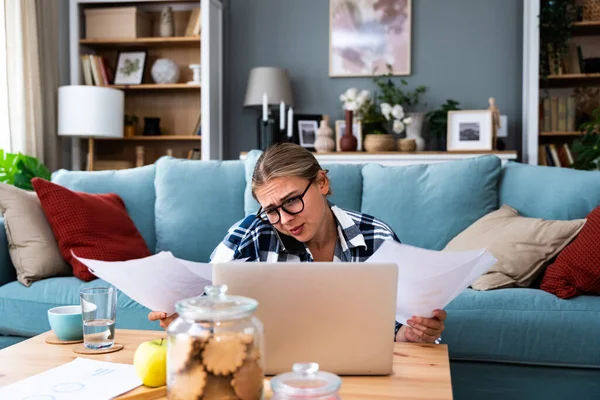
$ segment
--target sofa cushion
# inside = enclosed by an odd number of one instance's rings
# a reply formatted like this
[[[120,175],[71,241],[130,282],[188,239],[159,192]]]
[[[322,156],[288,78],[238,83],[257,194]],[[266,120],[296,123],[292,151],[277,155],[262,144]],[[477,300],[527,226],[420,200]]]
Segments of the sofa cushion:
[[[501,163],[498,157],[489,155],[470,159],[437,164],[404,166],[400,167],[370,164],[363,167],[363,181],[362,212],[375,216],[390,225],[403,243],[429,249],[440,250],[453,238],[477,220],[498,207],[497,184],[501,168]]]
[[[58,277],[41,280],[33,283],[29,288],[15,281],[0,287],[0,335],[9,335],[29,337],[42,333],[50,329],[47,314],[47,310],[53,307],[68,305],[80,305],[79,293],[81,289],[92,287],[106,287],[110,285],[99,279],[89,282],[82,281],[75,277]],[[127,329],[161,329],[157,323],[148,321],[147,317],[149,310],[119,291],[117,298],[117,312],[116,327]]]
[[[542,290],[518,288],[520,289],[503,289],[483,292],[467,289],[447,306],[448,317],[445,322],[446,329],[442,337],[442,343],[448,344],[451,360],[477,360],[497,362],[509,362],[555,366],[581,366],[600,369],[600,346],[593,345],[597,340],[597,333],[600,329],[600,296],[583,296],[569,300],[563,300]]]
[[[523,216],[559,220],[583,219],[596,207],[600,205],[600,173],[596,171],[584,171],[567,168],[561,168],[541,166],[535,166],[513,162],[509,162],[502,170],[499,188],[499,196],[500,204],[506,204],[514,208]]]
[[[362,172],[363,165],[357,164],[330,164],[324,163],[320,166],[327,171],[331,182],[332,195],[328,199],[334,204],[342,208],[356,211],[360,211],[362,198]],[[245,203],[244,207],[246,215],[253,214],[257,212],[259,208],[258,202],[253,198],[251,189],[252,181],[252,176],[256,163],[263,151],[253,150],[248,154],[244,164],[245,168],[246,185],[244,195],[245,199]]]
[[[546,269],[540,288],[561,298],[570,298],[584,294],[600,295],[600,207],[596,207],[587,217],[587,222],[575,240],[560,253],[555,262]]]
[[[529,287],[531,283],[540,273],[545,265],[552,259],[578,234],[585,223],[585,218],[571,221],[544,220],[539,218],[530,218],[519,216],[515,209],[503,204],[500,209],[492,212],[481,218],[450,241],[444,251],[457,251],[474,250],[485,248],[498,260],[489,271],[474,281],[470,287],[479,290],[486,290],[510,287]]]
[[[142,167],[117,171],[98,171],[92,172],[59,170],[53,174],[52,181],[63,186],[75,191],[90,193],[116,193],[123,199],[129,215],[142,235],[150,251],[154,252],[156,247],[154,206],[155,202],[155,191],[154,187],[155,165],[151,165]]]
[[[0,217],[0,286],[10,282],[16,279],[16,272],[15,268],[12,263],[9,252],[8,246],[8,242],[4,225],[4,219]]]
[[[208,262],[212,252],[225,236],[232,225],[244,217],[244,192],[245,184],[243,163],[236,161],[203,161],[176,159],[164,156],[156,164],[156,220],[157,252],[170,251],[177,257],[193,261]]]
[[[11,259],[16,270],[18,281],[27,286],[34,281],[55,276],[67,276],[72,275],[72,270],[61,254],[55,237],[42,208],[39,200],[35,192],[27,191],[5,183],[0,183],[0,208],[5,220],[4,226],[6,231]]]

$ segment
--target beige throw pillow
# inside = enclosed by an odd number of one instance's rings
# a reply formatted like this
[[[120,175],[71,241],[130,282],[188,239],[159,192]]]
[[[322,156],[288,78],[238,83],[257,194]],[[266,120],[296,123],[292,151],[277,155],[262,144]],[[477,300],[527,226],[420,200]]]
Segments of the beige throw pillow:
[[[64,260],[59,250],[57,242],[45,216],[38,198],[35,192],[29,192],[4,183],[0,183],[0,210],[4,217],[4,222],[9,248],[10,256],[17,273],[17,280],[28,287],[32,282],[49,277],[71,275],[73,270]]]
[[[476,221],[447,244],[443,251],[456,251],[480,249],[485,247],[498,261],[488,272],[480,277],[472,284],[472,288],[479,290],[486,290],[510,287],[528,287],[545,265],[563,249],[581,230],[586,220],[582,219],[569,221],[547,220],[519,216],[518,211],[504,204],[500,209],[490,213]]]

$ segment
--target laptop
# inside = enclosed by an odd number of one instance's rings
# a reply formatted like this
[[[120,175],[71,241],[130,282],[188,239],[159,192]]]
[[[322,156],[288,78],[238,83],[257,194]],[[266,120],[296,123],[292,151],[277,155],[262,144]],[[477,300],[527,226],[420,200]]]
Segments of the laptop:
[[[282,263],[236,262],[213,265],[213,284],[227,284],[228,294],[245,296],[257,300],[259,304],[255,315],[263,323],[265,335],[264,342],[265,374],[272,375],[290,371],[295,362],[317,362],[321,370],[341,375],[386,375],[392,373],[392,366],[398,269],[395,263]]]

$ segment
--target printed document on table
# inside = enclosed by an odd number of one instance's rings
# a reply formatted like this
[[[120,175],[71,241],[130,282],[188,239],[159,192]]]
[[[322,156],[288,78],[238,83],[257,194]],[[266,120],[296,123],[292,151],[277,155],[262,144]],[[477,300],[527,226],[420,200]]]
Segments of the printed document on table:
[[[73,254],[78,260],[88,267],[93,274],[114,286],[132,299],[153,311],[163,311],[170,315],[175,312],[175,304],[183,299],[199,296],[204,292],[204,288],[212,283],[212,265],[208,264],[193,262],[176,258],[171,252],[161,252],[155,255],[145,258],[120,262],[107,262],[81,258]]]
[[[435,309],[442,309],[480,276],[489,270],[497,261],[492,254],[483,249],[470,251],[453,252],[428,250],[407,245],[392,241],[385,241],[380,247],[366,262],[373,263],[396,263],[398,267],[398,274],[396,320],[404,325],[411,316],[419,316],[431,318]]]
[[[137,374],[133,365],[107,362],[81,358],[76,358],[75,360],[44,372],[0,388],[0,399],[12,399],[16,400],[27,399],[78,400],[82,399],[91,400],[104,400],[114,398],[139,387],[142,383]]]

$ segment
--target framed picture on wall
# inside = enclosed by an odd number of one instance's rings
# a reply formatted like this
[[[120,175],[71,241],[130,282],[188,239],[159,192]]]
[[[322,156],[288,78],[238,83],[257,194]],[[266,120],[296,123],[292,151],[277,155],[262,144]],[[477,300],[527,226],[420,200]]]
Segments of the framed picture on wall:
[[[389,64],[393,75],[411,75],[411,38],[412,20],[411,16],[412,0],[330,0],[330,40],[329,53],[330,77],[372,76],[387,73]]]
[[[345,120],[337,120],[335,123],[336,148],[336,151],[341,151],[340,142],[341,137],[345,134],[346,128],[346,124]],[[357,151],[362,151],[363,147],[362,142],[363,142],[362,133],[362,126],[360,121],[355,121],[353,124],[352,134],[357,138],[358,145],[357,143]]]
[[[488,110],[463,110],[459,111],[448,111],[447,138],[447,151],[490,151],[493,149],[492,118],[492,111]]]
[[[117,60],[115,71],[114,80],[114,85],[138,85],[142,83],[147,53],[146,51],[126,51],[118,53]]]

